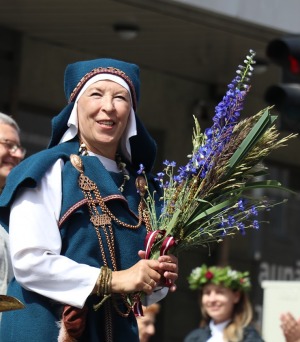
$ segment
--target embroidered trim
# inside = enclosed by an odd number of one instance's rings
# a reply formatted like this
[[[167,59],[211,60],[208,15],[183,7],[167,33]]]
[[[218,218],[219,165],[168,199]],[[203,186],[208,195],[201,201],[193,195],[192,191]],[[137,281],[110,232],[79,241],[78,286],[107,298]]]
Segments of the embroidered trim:
[[[129,77],[121,70],[116,68],[111,67],[103,68],[105,67],[100,67],[94,69],[90,72],[84,75],[78,83],[72,92],[69,98],[69,103],[71,103],[76,97],[82,88],[85,83],[94,76],[101,73],[107,73],[119,76],[125,80],[129,86],[132,95],[133,107],[136,111],[137,105],[137,100],[135,90],[133,83]]]
[[[61,218],[58,223],[58,225],[59,229],[60,229],[62,225],[70,215],[80,207],[84,205],[87,201],[88,200],[84,199],[76,203],[70,208],[67,211]]]
[[[87,199],[82,199],[67,210],[66,212],[61,218],[58,223],[58,224],[59,230],[63,224],[69,217],[72,214],[79,208],[87,203]],[[111,195],[104,198],[104,202],[106,202],[110,200],[119,199],[127,203],[127,201],[122,196],[118,195]],[[136,218],[138,219],[138,217],[133,211],[129,209],[131,214]]]

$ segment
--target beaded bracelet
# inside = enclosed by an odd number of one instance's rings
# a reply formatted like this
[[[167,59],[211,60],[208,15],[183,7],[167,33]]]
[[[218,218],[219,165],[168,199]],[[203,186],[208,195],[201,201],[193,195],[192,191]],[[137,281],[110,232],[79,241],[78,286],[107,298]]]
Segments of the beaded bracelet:
[[[93,306],[94,310],[97,311],[103,304],[107,299],[111,297],[111,286],[112,274],[112,270],[106,266],[101,266],[100,271],[96,284],[97,290],[97,296],[102,297],[103,297],[99,303]]]

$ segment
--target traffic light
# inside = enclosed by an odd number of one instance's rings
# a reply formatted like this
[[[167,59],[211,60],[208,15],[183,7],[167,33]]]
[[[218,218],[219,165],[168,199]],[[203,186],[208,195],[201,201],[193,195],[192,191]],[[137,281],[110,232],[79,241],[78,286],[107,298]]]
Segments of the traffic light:
[[[275,108],[280,112],[280,129],[295,132],[300,132],[300,36],[288,36],[278,39],[272,40],[267,47],[266,54],[270,60],[277,64],[281,67],[282,75],[280,84],[274,85],[268,88],[265,94],[265,101],[271,105],[275,105]]]

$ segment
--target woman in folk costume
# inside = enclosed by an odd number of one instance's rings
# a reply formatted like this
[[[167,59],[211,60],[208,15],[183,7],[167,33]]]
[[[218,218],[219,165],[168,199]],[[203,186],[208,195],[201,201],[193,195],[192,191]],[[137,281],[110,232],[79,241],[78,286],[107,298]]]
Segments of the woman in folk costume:
[[[138,330],[131,304],[136,293],[145,292],[149,303],[162,299],[169,289],[159,286],[167,279],[173,292],[176,288],[174,283],[178,276],[177,259],[172,255],[161,256],[158,260],[145,260],[144,242],[148,226],[143,200],[144,190],[141,178],[136,181],[140,163],[144,165],[150,187],[156,188],[151,172],[156,153],[156,145],[136,115],[136,111],[139,98],[139,69],[136,65],[116,60],[105,58],[69,64],[65,73],[65,92],[69,103],[52,122],[52,135],[49,148],[26,159],[10,174],[0,200],[0,215],[2,223],[10,232],[11,254],[15,277],[9,286],[8,294],[20,299],[25,305],[25,309],[3,314],[1,330],[2,341],[8,342],[37,341],[138,341]]]
[[[251,324],[252,316],[252,309],[247,292],[251,288],[248,272],[241,272],[234,270],[229,267],[219,267],[215,266],[209,267],[203,265],[194,269],[188,277],[189,283],[191,289],[200,291],[199,299],[202,318],[199,328],[190,332],[184,340],[184,342],[263,342],[259,334]]]

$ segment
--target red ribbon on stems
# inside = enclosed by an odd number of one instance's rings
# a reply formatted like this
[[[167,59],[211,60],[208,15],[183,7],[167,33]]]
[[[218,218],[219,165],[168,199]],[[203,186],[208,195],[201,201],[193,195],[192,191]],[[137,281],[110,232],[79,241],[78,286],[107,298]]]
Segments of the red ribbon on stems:
[[[156,230],[151,232],[150,232],[146,235],[145,242],[145,259],[150,259],[151,253],[152,248],[158,238],[162,238],[165,237],[162,243],[160,250],[160,256],[165,255],[166,255],[170,248],[176,245],[177,243],[173,236],[166,236],[165,238],[166,232],[165,230]],[[140,300],[139,300],[134,303],[133,309],[135,316],[143,316],[142,304]],[[165,281],[164,285],[168,287],[169,287],[173,284],[172,283],[169,279],[165,279]]]

